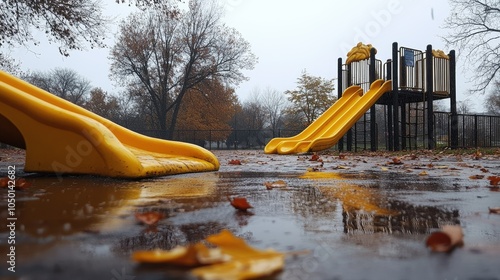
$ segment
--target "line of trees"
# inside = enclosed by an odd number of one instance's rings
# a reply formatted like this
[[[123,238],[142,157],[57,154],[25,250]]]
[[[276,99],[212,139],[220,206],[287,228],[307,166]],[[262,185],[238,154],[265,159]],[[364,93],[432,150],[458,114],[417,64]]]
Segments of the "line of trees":
[[[214,140],[225,140],[229,138],[232,130],[245,130],[250,131],[267,130],[271,132],[270,137],[277,137],[278,130],[302,130],[335,102],[333,81],[309,75],[305,70],[297,80],[297,88],[281,92],[270,87],[263,89],[255,88],[248,99],[242,103],[238,98],[233,89],[221,83],[219,79],[206,79],[187,91],[180,104],[176,130],[181,131],[186,130],[212,131],[210,137]],[[23,79],[45,90],[96,113],[117,123],[132,129],[141,131],[150,130],[157,132],[162,130],[158,128],[155,108],[150,100],[150,96],[139,90],[127,89],[123,94],[112,94],[104,91],[100,88],[92,86],[90,81],[79,75],[76,71],[65,68],[57,68],[46,72],[31,72],[22,76]],[[169,138],[161,133],[155,133],[156,137]],[[240,133],[239,138],[245,138],[249,136]],[[260,139],[259,146],[264,144],[264,139]],[[200,140],[204,138],[200,133]]]

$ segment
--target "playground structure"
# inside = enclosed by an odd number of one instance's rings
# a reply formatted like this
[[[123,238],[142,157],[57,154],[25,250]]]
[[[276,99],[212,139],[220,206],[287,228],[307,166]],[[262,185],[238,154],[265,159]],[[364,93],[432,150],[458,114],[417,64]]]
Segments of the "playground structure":
[[[352,143],[355,136],[352,128],[362,118],[363,128],[361,132],[364,139],[369,139],[371,151],[378,150],[379,129],[376,120],[377,116],[376,105],[383,105],[385,112],[388,116],[384,132],[388,150],[403,150],[418,142],[430,149],[437,147],[434,134],[433,105],[434,100],[450,98],[451,118],[450,135],[452,148],[458,147],[458,134],[456,102],[455,56],[453,49],[448,55],[438,50],[433,50],[430,44],[425,51],[398,46],[397,42],[392,44],[392,58],[383,63],[376,58],[376,49],[369,45],[358,43],[347,55],[346,63],[342,63],[342,58],[338,58],[338,101],[302,132],[293,137],[272,139],[265,147],[265,152],[283,154],[312,152],[330,148],[337,143],[339,150],[344,150],[344,143],[349,151],[353,150]],[[380,86],[382,81],[387,81],[384,87],[374,95],[374,87]],[[365,98],[368,94],[372,98]]]
[[[425,51],[399,46],[395,41],[392,45],[392,59],[389,59],[384,63],[376,58],[376,49],[371,47],[369,57],[352,61],[347,60],[343,65],[342,58],[338,58],[338,92],[340,97],[343,90],[352,85],[358,85],[365,89],[376,79],[392,80],[392,90],[383,95],[376,103],[376,105],[384,105],[384,109],[388,115],[385,134],[388,150],[405,150],[413,144],[418,142],[428,149],[433,149],[437,146],[434,132],[435,124],[433,119],[434,101],[450,98],[450,108],[451,124],[449,128],[451,148],[456,148],[458,144],[458,122],[456,100],[456,70],[455,51],[451,50],[447,55],[441,50],[433,50],[431,45],[428,45]],[[374,105],[364,117],[364,122],[369,124],[369,134],[366,129],[362,130],[365,136],[369,135],[370,150],[377,150],[378,129],[376,123],[376,110]],[[344,150],[344,140],[348,150],[352,150],[353,131],[351,129],[342,140],[338,141],[339,149]]]
[[[131,131],[95,114],[0,70],[0,142],[26,149],[25,171],[49,173],[60,175],[67,174],[79,174],[96,175],[120,178],[140,178],[194,172],[214,171],[219,169],[219,161],[211,152],[197,145],[181,142],[163,140],[144,136]]]

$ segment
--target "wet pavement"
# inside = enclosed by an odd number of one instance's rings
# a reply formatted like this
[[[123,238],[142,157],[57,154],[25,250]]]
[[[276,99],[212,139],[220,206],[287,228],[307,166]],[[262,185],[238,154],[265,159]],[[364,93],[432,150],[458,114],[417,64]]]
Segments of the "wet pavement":
[[[119,180],[82,176],[55,177],[24,174],[18,164],[16,176],[25,178],[32,186],[16,192],[15,273],[8,271],[9,228],[0,228],[0,247],[3,259],[0,274],[5,279],[193,279],[188,270],[170,266],[143,266],[130,261],[131,253],[138,250],[159,248],[165,249],[198,241],[227,228],[256,248],[271,248],[284,252],[309,252],[287,257],[284,270],[266,279],[500,279],[500,215],[489,212],[489,208],[500,207],[500,193],[497,187],[492,187],[487,177],[500,175],[500,155],[474,156],[469,152],[459,156],[426,152],[396,156],[381,153],[320,155],[319,160],[311,161],[312,155],[266,155],[261,151],[214,151],[222,165],[218,172],[185,174],[137,181]],[[430,233],[447,224],[460,225],[464,232],[464,246],[449,253],[434,253],[425,247],[425,240]],[[137,222],[134,214],[149,211],[161,212],[165,217],[154,226],[146,226]],[[21,154],[0,155],[0,177],[6,176],[6,166],[23,160]],[[236,211],[228,202],[228,198],[245,197],[253,207],[247,212]],[[7,225],[7,193],[5,189],[0,202],[0,219]],[[270,189],[266,188],[265,183],[280,182]]]

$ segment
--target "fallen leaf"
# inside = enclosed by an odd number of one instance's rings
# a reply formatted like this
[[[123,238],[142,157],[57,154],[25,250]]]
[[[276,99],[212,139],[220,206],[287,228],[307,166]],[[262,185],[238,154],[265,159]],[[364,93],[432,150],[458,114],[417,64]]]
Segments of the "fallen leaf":
[[[16,178],[14,181],[14,189],[17,190],[23,190],[31,186],[31,183],[27,181],[23,178]],[[0,188],[5,188],[9,187],[9,183],[12,180],[7,177],[4,177],[0,178]],[[10,186],[12,186],[12,182],[11,184]]]
[[[489,207],[489,212],[492,213],[496,214],[500,214],[500,207],[496,207],[492,208]]]
[[[268,276],[283,269],[285,260],[285,254],[271,249],[261,250],[251,247],[242,239],[235,236],[227,230],[222,230],[220,233],[209,236],[204,240],[216,246],[212,249],[200,242],[192,245],[184,246],[179,246],[171,250],[163,250],[137,251],[132,254],[132,259],[137,262],[141,263],[177,265],[187,267],[196,267],[191,271],[194,276],[203,279],[253,279]]]
[[[256,249],[250,246],[242,239],[235,236],[227,230],[223,230],[218,234],[207,237],[206,241],[217,246],[222,253],[231,257],[230,261],[197,268],[192,270],[192,274],[202,279],[251,279],[268,276],[283,269],[284,265],[284,254],[271,249],[265,250]]]
[[[392,162],[387,162],[390,164],[394,164],[398,165],[403,163],[402,162],[400,158],[398,157],[394,157],[393,159],[392,157]]]
[[[470,179],[483,179],[484,177],[484,175],[473,175],[468,178]]]
[[[338,158],[342,160],[346,159],[348,157],[344,154],[339,154]]]
[[[433,233],[427,238],[426,242],[426,246],[430,248],[433,252],[448,252],[452,251],[456,247],[463,245],[463,233],[462,228],[458,225],[446,225],[441,227],[441,230]]]
[[[381,167],[381,171],[388,171],[389,169],[385,167]]]
[[[279,188],[286,187],[287,185],[287,183],[285,181],[281,180],[276,180],[278,181],[270,182],[265,182],[264,184],[268,190],[272,189],[273,188]]]
[[[490,181],[490,185],[495,186],[497,186],[499,184],[500,180],[500,176],[489,176],[486,178]]]
[[[155,212],[145,212],[141,213],[135,213],[135,218],[140,222],[147,225],[153,225],[157,223],[160,220],[164,218],[164,214],[163,213]]]
[[[482,158],[482,154],[479,150],[475,150],[477,151],[472,155],[472,159],[477,160],[481,159]]]
[[[236,209],[242,211],[247,211],[247,209],[252,208],[254,208],[248,202],[246,198],[242,197],[236,197],[231,200],[228,196],[228,200],[229,200],[231,205]]]
[[[0,179],[0,188],[6,188],[8,186],[9,178],[7,177],[3,177],[1,178]]]
[[[425,170],[421,172],[420,171],[419,176],[427,176],[428,175],[428,171],[427,173]]]
[[[234,165],[241,165],[241,161],[236,159],[233,159],[229,161],[229,164]]]
[[[485,168],[481,168],[480,171],[484,173],[488,173],[489,171],[489,170]]]
[[[320,161],[320,156],[318,154],[314,153],[309,160],[310,161]]]

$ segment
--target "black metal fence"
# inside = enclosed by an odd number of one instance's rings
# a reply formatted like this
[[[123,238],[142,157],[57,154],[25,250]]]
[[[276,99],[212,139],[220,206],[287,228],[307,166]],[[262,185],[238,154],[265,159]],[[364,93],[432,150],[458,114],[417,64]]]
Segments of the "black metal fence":
[[[465,114],[458,114],[458,147],[461,148],[496,147],[500,147],[500,116],[473,114],[475,115]],[[450,134],[451,128],[451,117],[449,113],[441,112],[434,112],[434,118],[435,136],[437,147],[451,146],[451,138]]]
[[[290,137],[302,132],[299,130],[292,130],[282,129],[274,131],[269,129],[261,130],[175,130],[173,140],[193,143],[204,147],[208,149],[263,149],[269,140],[276,137]],[[500,147],[500,116],[476,114],[458,114],[458,148]],[[451,117],[450,113],[444,112],[434,112],[434,131],[435,147],[440,148],[451,147]],[[368,127],[365,120],[361,119],[353,129],[352,146],[353,150],[364,150],[370,148],[369,140],[369,131],[365,128]],[[421,131],[413,141],[404,139],[401,141],[408,141],[407,149],[423,149],[427,148],[425,131]],[[379,133],[377,149],[381,150],[387,150],[387,140],[384,131],[384,120],[380,120],[380,124],[376,126]],[[163,132],[158,130],[135,130],[139,133],[153,137],[162,138]],[[344,149],[347,149],[346,141],[348,137],[344,136]],[[337,145],[332,149],[338,149]],[[420,126],[423,130],[425,126]]]

